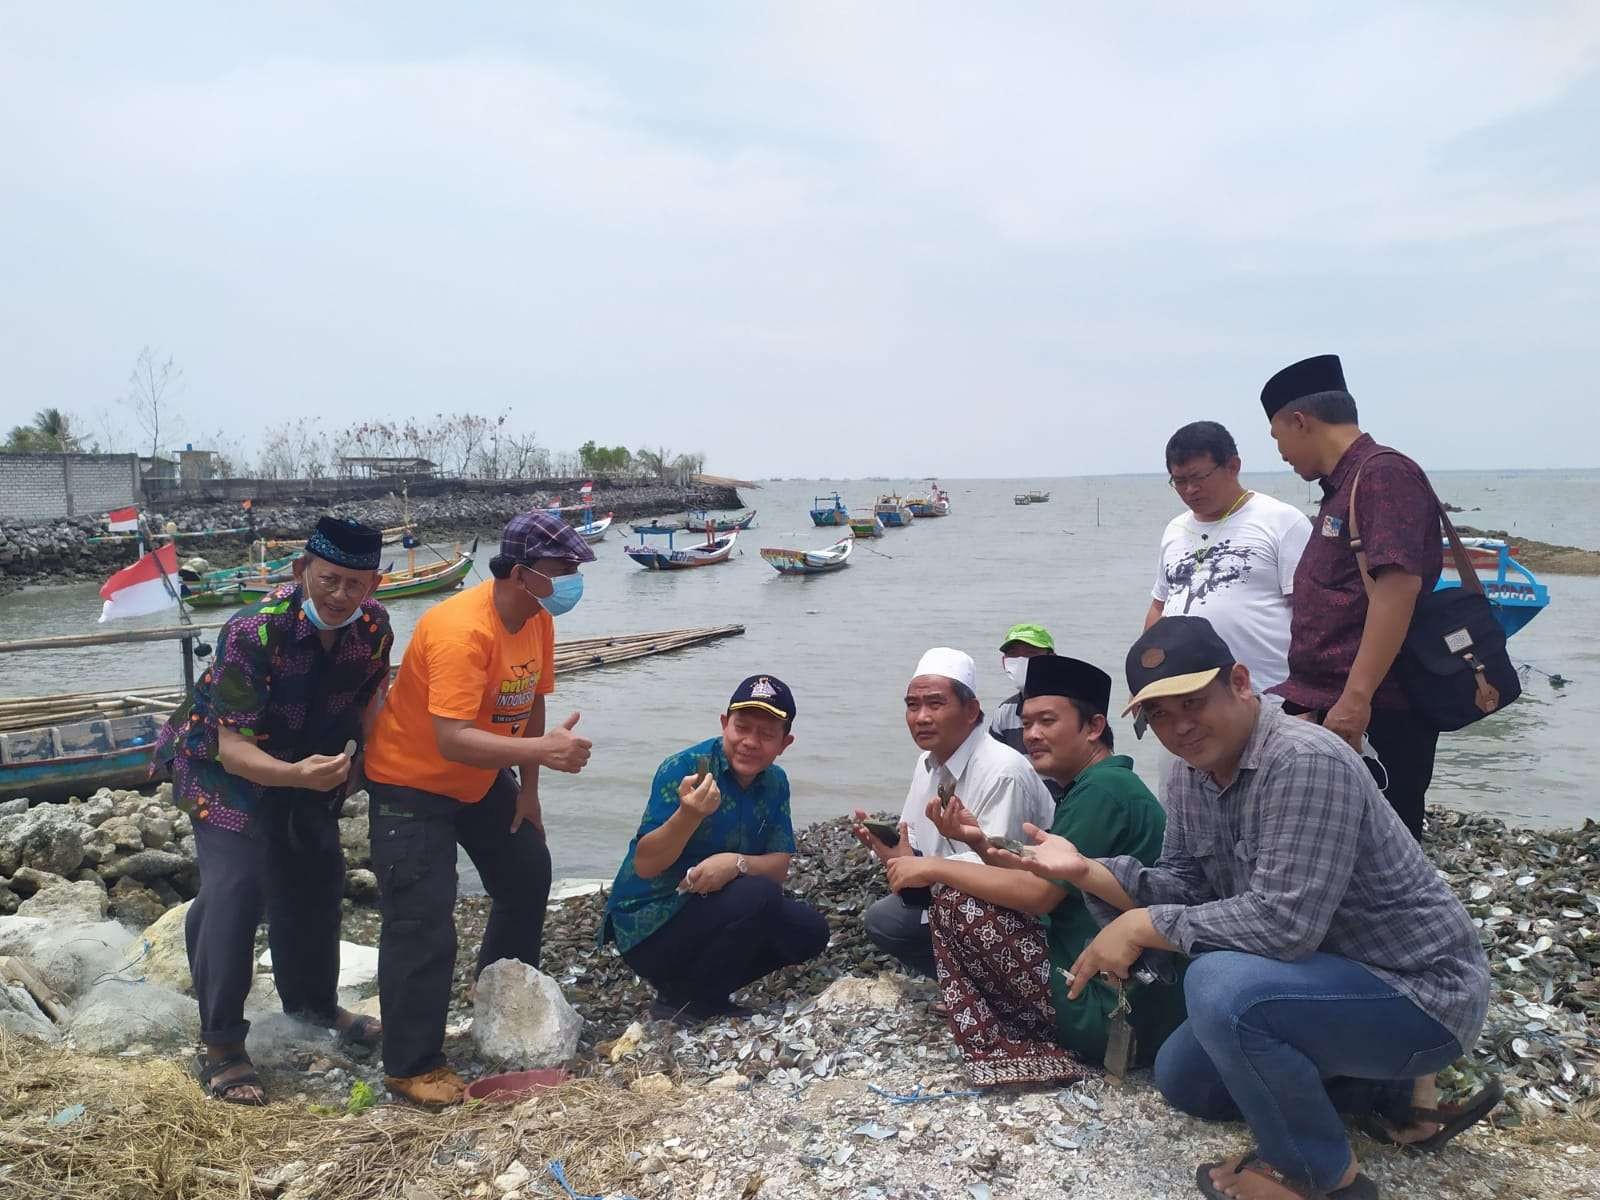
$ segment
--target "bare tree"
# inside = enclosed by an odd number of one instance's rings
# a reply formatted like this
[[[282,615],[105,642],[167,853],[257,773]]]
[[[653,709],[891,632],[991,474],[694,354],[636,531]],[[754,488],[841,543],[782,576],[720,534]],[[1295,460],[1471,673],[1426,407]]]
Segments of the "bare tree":
[[[164,361],[147,345],[141,350],[129,381],[129,390],[124,399],[140,427],[150,439],[152,460],[158,455],[164,425],[170,438],[182,425],[171,408],[183,384],[183,374],[170,355]]]

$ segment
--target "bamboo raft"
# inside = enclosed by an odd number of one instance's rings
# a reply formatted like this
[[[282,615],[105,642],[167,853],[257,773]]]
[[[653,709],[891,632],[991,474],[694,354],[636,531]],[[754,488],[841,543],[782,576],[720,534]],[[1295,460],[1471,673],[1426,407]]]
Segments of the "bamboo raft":
[[[0,699],[0,733],[80,721],[145,713],[167,714],[180,706],[186,697],[182,687],[149,686]],[[595,669],[699,645],[745,633],[744,625],[735,624],[576,639],[556,643],[555,668],[558,675]],[[82,645],[97,635],[77,635],[56,639],[32,639],[26,648],[37,649]],[[14,643],[0,646],[0,650],[22,647]],[[165,631],[129,631],[144,634],[159,634]],[[147,636],[136,640],[156,640]]]

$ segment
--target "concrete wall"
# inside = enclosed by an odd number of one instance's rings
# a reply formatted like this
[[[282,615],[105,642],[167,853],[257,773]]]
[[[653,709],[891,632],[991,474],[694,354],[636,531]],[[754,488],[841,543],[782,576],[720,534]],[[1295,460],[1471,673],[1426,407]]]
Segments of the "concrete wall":
[[[33,521],[95,515],[136,502],[140,496],[140,482],[136,455],[72,454],[0,454],[0,518]]]

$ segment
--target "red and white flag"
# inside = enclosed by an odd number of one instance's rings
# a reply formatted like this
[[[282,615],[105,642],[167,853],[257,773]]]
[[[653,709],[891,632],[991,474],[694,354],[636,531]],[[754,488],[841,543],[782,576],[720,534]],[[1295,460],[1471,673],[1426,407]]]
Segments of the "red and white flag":
[[[591,498],[593,487],[592,481],[583,484],[580,490],[581,499],[587,501]]]
[[[113,532],[126,532],[135,531],[138,526],[138,510],[136,506],[129,506],[108,512],[107,517],[109,529]]]
[[[117,572],[103,584],[100,593],[104,601],[100,622],[150,614],[176,605],[176,584],[162,579],[163,571],[171,580],[178,573],[175,544],[167,543],[154,552],[145,554],[136,563]]]

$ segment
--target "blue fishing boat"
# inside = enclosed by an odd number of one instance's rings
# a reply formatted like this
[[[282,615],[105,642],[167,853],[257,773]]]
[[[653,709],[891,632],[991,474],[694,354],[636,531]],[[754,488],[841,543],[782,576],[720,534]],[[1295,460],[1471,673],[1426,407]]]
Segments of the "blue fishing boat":
[[[909,526],[915,518],[915,514],[898,494],[880,496],[873,509],[874,513],[886,528],[901,528]]]
[[[623,551],[642,568],[661,571],[697,568],[727,561],[736,545],[737,533],[732,531],[718,535],[713,531],[707,531],[704,542],[681,548],[675,544],[674,531],[663,531],[668,543],[664,551],[645,541],[652,531],[640,530],[639,544],[626,546]]]
[[[132,787],[145,782],[156,739],[165,720],[165,714],[139,713],[131,715],[77,721],[0,733],[0,801],[26,797],[36,800],[58,800],[73,796],[88,796],[101,787]]]
[[[812,551],[782,548],[762,548],[759,555],[780,574],[791,575],[810,575],[826,573],[838,570],[848,565],[854,542],[853,537],[843,539],[824,549]]]
[[[809,513],[815,526],[823,527],[848,525],[850,513],[837,492],[827,496],[814,498],[813,506]]]
[[[1508,638],[1520,631],[1550,603],[1549,590],[1532,572],[1513,557],[1511,548],[1504,540],[1474,537],[1462,539],[1480,579],[1486,597],[1490,602],[1495,616]],[[1436,585],[1436,591],[1460,587],[1461,582],[1450,553],[1450,543],[1445,540],[1445,571]]]

